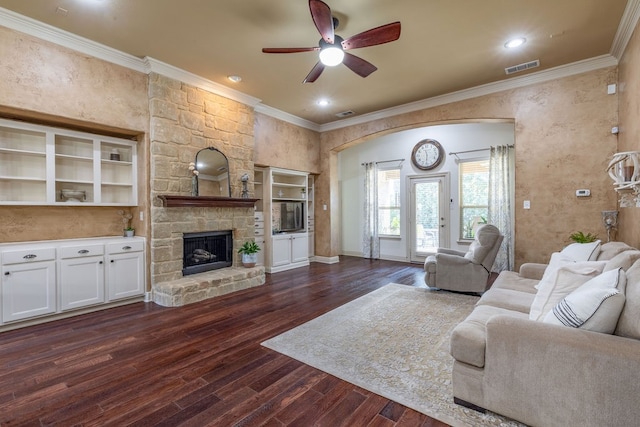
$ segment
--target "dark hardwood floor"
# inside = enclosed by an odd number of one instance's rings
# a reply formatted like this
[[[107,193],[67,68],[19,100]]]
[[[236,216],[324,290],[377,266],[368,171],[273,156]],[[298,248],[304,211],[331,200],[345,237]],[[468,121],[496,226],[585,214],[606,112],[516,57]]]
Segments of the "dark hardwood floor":
[[[150,303],[138,303],[22,329],[0,333],[0,426],[76,425],[197,426],[312,426],[441,426],[445,424],[261,346],[260,342],[301,324],[390,282],[424,287],[421,265],[343,257],[338,265],[319,264],[267,276],[267,283],[262,286],[179,308],[166,308]]]

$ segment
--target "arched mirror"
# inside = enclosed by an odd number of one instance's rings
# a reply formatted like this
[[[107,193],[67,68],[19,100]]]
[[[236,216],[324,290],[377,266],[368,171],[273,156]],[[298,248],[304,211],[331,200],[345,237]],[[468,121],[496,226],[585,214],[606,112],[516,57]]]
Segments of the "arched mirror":
[[[198,171],[197,180],[198,196],[209,196],[230,197],[230,184],[228,158],[221,152],[212,146],[199,151],[196,155],[195,164]]]

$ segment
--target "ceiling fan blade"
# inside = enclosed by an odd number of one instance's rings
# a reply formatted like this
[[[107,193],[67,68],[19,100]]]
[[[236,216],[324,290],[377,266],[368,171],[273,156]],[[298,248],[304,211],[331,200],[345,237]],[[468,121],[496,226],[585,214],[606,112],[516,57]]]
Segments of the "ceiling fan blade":
[[[342,63],[354,72],[362,77],[366,77],[372,73],[377,70],[377,67],[367,61],[352,54],[346,52]]]
[[[368,30],[350,37],[342,42],[342,46],[344,50],[359,48],[383,44],[397,40],[400,36],[401,26],[400,22],[395,22]]]
[[[305,47],[303,48],[263,48],[262,51],[264,53],[296,53],[301,52],[316,51],[320,49],[319,47]]]
[[[320,62],[317,62],[310,72],[305,78],[302,83],[311,83],[315,82],[320,75],[321,75],[324,70],[325,66]]]
[[[327,43],[332,44],[334,43],[334,31],[333,20],[330,7],[327,4],[320,0],[309,0],[309,6],[312,18],[317,29],[322,37]]]

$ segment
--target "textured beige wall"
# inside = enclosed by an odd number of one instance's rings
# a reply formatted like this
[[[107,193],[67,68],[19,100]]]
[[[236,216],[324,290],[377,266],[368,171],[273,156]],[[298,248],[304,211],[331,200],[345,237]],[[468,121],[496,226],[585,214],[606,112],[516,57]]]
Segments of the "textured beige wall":
[[[316,252],[322,256],[335,256],[339,254],[339,240],[335,236],[336,222],[339,217],[339,200],[337,196],[337,169],[335,163],[336,153],[350,145],[365,141],[376,136],[431,124],[478,119],[511,119],[515,120],[516,196],[515,205],[516,227],[515,251],[517,266],[524,262],[547,262],[551,252],[559,250],[568,243],[568,234],[578,230],[604,235],[600,211],[615,207],[615,195],[611,188],[611,182],[605,171],[609,158],[616,150],[616,138],[609,130],[618,123],[616,95],[607,95],[607,85],[617,81],[617,68],[609,68],[454,103],[328,132],[321,134],[321,174],[317,181],[316,198],[331,204],[327,211],[316,210]],[[592,196],[588,198],[576,198],[575,191],[580,188],[590,188]],[[531,200],[531,210],[522,210],[523,200]]]
[[[620,132],[618,136],[618,152],[640,150],[640,77],[640,31],[637,26],[633,35],[619,64],[619,100]],[[619,225],[618,234],[621,240],[636,247],[640,247],[640,208],[620,208],[619,213]]]
[[[316,174],[320,172],[320,164],[319,160],[320,154],[319,145],[320,137],[319,133],[258,113],[255,113],[255,144],[254,161],[256,165],[269,166],[308,172]]]
[[[141,135],[142,140],[138,145],[139,167],[139,207],[133,210],[135,219],[133,223],[140,235],[146,234],[145,227],[137,221],[139,209],[145,211],[148,199],[147,180],[147,148],[144,137],[148,132],[149,119],[146,75],[96,59],[24,34],[0,27],[0,116],[12,118],[21,117],[39,122],[101,133],[125,135]],[[0,206],[0,242],[6,242],[89,237],[122,234],[122,223],[115,207],[24,207]]]

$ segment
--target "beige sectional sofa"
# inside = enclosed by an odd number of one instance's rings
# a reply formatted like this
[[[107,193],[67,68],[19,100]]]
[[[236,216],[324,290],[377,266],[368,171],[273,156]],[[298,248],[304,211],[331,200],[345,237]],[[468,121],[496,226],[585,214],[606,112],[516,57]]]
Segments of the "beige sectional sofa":
[[[473,312],[453,330],[451,341],[451,353],[454,358],[453,377],[453,391],[456,402],[479,410],[486,409],[533,426],[625,426],[640,425],[640,251],[620,242],[612,242],[600,245],[596,260],[601,261],[602,273],[622,270],[625,281],[622,312],[614,321],[614,330],[612,334],[553,324],[530,319],[530,310],[538,292],[535,287],[543,277],[547,264],[524,264],[518,272],[501,272],[489,291],[482,296]]]

